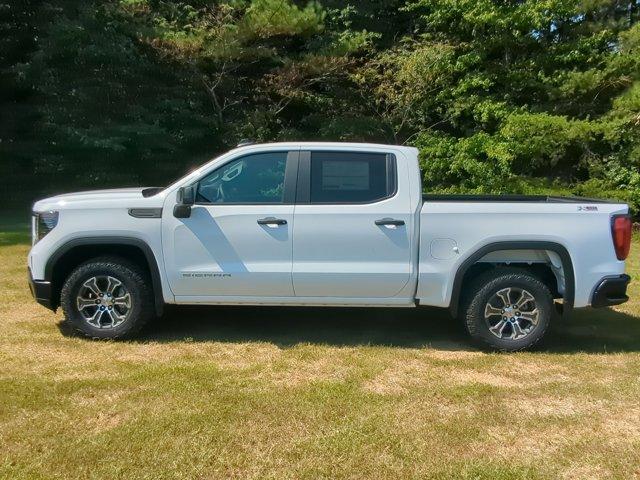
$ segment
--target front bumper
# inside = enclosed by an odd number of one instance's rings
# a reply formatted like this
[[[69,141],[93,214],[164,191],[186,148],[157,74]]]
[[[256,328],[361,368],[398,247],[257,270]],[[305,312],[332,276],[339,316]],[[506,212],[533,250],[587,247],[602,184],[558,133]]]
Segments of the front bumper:
[[[53,303],[53,292],[51,282],[47,281],[33,279],[30,268],[28,268],[28,279],[30,291],[35,300],[40,304],[51,310],[55,311],[58,306]]]
[[[626,293],[627,286],[631,279],[629,275],[623,274],[615,277],[607,277],[601,280],[592,295],[591,306],[596,308],[616,305],[624,303],[629,299]]]

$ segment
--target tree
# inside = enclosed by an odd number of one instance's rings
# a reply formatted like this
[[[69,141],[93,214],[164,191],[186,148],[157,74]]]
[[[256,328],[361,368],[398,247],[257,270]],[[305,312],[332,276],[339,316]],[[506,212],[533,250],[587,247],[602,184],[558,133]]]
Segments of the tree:
[[[83,2],[52,0],[46,3],[27,1],[21,11],[11,7],[13,20],[3,23],[5,48],[0,64],[5,118],[1,127],[3,164],[8,176],[37,172],[35,179],[46,178],[52,190],[126,184],[164,184],[185,169],[247,137],[257,140],[346,140],[409,143],[420,147],[425,189],[443,192],[483,192],[570,193],[619,197],[640,207],[639,62],[638,0],[376,0],[369,2],[250,0],[212,2],[201,0],[118,0]],[[47,193],[43,184],[34,187],[38,195]]]

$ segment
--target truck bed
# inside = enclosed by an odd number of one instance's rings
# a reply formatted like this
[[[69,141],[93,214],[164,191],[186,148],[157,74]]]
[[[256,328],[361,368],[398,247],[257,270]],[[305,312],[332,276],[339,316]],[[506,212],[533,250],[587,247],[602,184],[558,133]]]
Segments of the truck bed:
[[[449,305],[452,280],[450,272],[456,271],[469,255],[488,245],[515,242],[547,242],[560,245],[570,254],[575,276],[575,291],[574,306],[578,308],[589,305],[591,294],[595,285],[606,275],[619,275],[624,273],[624,263],[617,260],[613,247],[611,228],[612,215],[622,215],[628,213],[628,207],[621,202],[575,197],[559,197],[539,195],[436,195],[426,194],[420,214],[419,273],[417,296],[420,303],[438,306]],[[550,261],[559,265],[559,258]]]

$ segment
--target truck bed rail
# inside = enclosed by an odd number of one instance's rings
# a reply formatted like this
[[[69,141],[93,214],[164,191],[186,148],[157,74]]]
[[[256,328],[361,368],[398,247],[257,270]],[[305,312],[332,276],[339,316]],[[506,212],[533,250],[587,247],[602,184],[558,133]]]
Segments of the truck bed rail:
[[[563,196],[529,195],[507,194],[502,195],[490,194],[423,194],[423,201],[428,202],[526,202],[549,203],[591,203],[608,204],[625,203],[620,201],[573,196],[563,197]]]

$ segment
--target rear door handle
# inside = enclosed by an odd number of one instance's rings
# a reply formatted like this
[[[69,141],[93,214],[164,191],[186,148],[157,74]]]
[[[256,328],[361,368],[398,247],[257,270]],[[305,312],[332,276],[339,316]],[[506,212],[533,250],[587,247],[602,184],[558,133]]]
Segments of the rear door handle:
[[[402,220],[398,220],[390,218],[382,218],[384,219],[375,220],[375,225],[382,226],[402,226],[406,223]]]
[[[267,218],[258,219],[257,222],[260,225],[286,225],[287,223],[286,219],[281,219],[273,217],[265,217]]]

